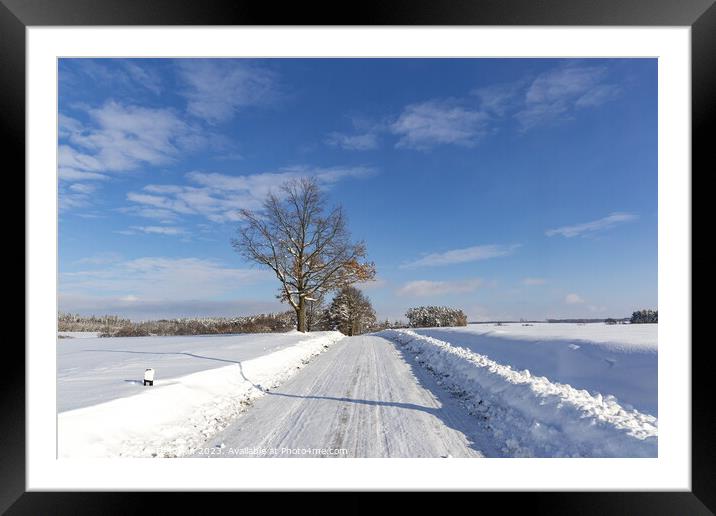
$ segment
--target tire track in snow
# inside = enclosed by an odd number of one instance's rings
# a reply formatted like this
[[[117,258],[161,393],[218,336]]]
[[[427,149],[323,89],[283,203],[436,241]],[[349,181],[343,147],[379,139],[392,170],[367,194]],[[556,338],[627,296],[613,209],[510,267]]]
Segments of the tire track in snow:
[[[295,450],[324,450],[331,447],[346,449],[345,457],[480,457],[484,455],[475,443],[475,422],[451,396],[439,388],[434,381],[406,362],[391,341],[375,336],[359,336],[344,339],[319,356],[295,377],[257,401],[253,407],[203,447],[195,456],[213,458],[286,456],[337,456],[328,454],[300,453]],[[260,454],[260,449],[273,449],[273,453]]]

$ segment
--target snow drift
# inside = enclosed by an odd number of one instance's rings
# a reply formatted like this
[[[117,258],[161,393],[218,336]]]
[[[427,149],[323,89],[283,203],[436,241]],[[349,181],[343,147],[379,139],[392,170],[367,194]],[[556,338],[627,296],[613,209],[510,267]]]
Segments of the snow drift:
[[[308,338],[279,351],[226,366],[197,372],[162,382],[156,382],[154,387],[144,389],[142,393],[60,413],[58,417],[58,445],[60,458],[131,457],[176,457],[188,454],[226,426],[254,400],[292,376],[314,356],[344,337],[338,332],[322,332],[319,336]]]
[[[658,423],[656,417],[623,407],[614,396],[590,392],[540,376],[535,376],[528,370],[516,370],[476,352],[409,330],[386,330],[377,334],[392,340],[414,355],[417,362],[440,378],[440,383],[463,400],[466,407],[502,445],[505,455],[528,457],[657,457]]]
[[[584,324],[538,323],[530,326],[518,324],[473,324],[466,327],[415,329],[416,333],[436,338],[485,356],[501,364],[508,364],[515,369],[527,369],[534,375],[547,377],[551,381],[565,384],[594,393],[611,394],[627,409],[635,409],[658,417],[658,379],[657,324],[607,325],[600,323]]]

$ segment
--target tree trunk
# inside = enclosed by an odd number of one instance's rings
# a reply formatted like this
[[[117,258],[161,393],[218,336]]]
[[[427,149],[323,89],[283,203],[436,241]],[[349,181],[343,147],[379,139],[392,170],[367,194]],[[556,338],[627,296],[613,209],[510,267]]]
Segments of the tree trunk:
[[[306,319],[306,306],[305,301],[303,297],[300,297],[298,305],[298,309],[296,310],[297,316],[297,330],[301,332],[307,332]]]

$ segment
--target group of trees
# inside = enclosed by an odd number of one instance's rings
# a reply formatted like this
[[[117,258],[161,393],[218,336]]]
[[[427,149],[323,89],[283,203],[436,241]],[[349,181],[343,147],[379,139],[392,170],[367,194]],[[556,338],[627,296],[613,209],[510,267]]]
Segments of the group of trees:
[[[130,320],[121,318],[115,315],[89,316],[84,316],[77,314],[59,312],[58,317],[58,331],[63,332],[101,332],[114,330],[130,323]]]
[[[158,335],[162,336],[177,335],[195,335],[216,334],[285,332],[296,327],[295,314],[292,310],[287,312],[263,314],[228,318],[219,317],[205,318],[187,318],[165,319],[134,322],[114,316],[84,316],[60,313],[58,317],[58,331],[85,331],[96,332],[105,337],[138,336]]]
[[[467,326],[467,318],[465,314],[462,310],[440,306],[420,306],[408,310],[406,314],[410,327],[434,327],[457,326]]]
[[[292,326],[303,332],[314,330],[337,330],[347,335],[356,335],[378,329],[397,326],[386,321],[379,324],[369,300],[354,284],[374,280],[375,264],[366,261],[366,245],[361,241],[353,242],[348,231],[346,219],[340,206],[328,209],[325,197],[315,178],[300,178],[285,182],[277,192],[269,192],[260,210],[254,211],[246,209],[240,211],[243,221],[237,238],[232,240],[232,247],[246,259],[271,269],[279,282],[278,298],[291,306],[293,312],[236,318],[178,319],[134,323],[116,318],[91,318],[80,323],[78,316],[60,316],[60,331],[98,331],[109,336],[132,335],[191,335],[196,334],[286,331]],[[466,326],[467,318],[462,311],[446,307],[426,306],[409,309],[406,315],[411,327],[444,326]],[[330,292],[335,294],[328,307],[323,302]]]
[[[347,335],[355,335],[392,326],[388,321],[378,324],[374,311],[367,297],[353,285],[375,279],[374,263],[365,261],[366,247],[362,241],[352,243],[341,207],[327,209],[326,200],[316,180],[309,177],[287,181],[278,191],[269,193],[260,211],[240,210],[244,222],[239,229],[239,236],[232,241],[233,248],[246,259],[272,270],[279,282],[278,298],[290,305],[295,312],[297,329],[302,332],[317,330],[338,330]],[[463,311],[445,307],[428,306],[410,309],[406,315],[412,327],[438,326],[466,326],[467,318]],[[328,307],[324,306],[324,300],[330,292],[336,293]]]
[[[278,298],[290,305],[295,312],[298,331],[305,332],[309,330],[309,317],[315,317],[319,312],[309,314],[311,303],[317,302],[330,292],[340,291],[356,283],[372,280],[375,275],[374,263],[365,261],[366,249],[364,242],[352,242],[348,231],[344,214],[340,207],[327,208],[325,198],[315,178],[299,178],[284,183],[278,191],[269,193],[260,212],[244,209],[240,212],[245,222],[239,230],[239,237],[232,241],[232,245],[244,258],[271,269],[280,283]]]
[[[344,286],[337,291],[330,304],[326,305],[323,296],[318,297],[308,302],[306,309],[306,331],[314,331],[337,330],[349,336],[361,334],[370,331],[375,331],[377,325],[375,312],[367,296],[357,288],[353,286]]]
[[[645,310],[634,311],[631,317],[631,324],[649,323],[658,323],[658,310],[643,309]]]

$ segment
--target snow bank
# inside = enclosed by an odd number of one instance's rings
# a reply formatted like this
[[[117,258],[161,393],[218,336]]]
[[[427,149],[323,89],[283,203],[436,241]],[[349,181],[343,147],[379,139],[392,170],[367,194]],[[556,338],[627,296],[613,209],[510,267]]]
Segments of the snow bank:
[[[269,354],[227,366],[198,372],[174,379],[155,382],[154,387],[148,387],[140,394],[70,411],[62,412],[58,415],[59,458],[128,457],[175,457],[189,454],[213,435],[228,425],[250,402],[289,378],[312,358],[343,337],[339,332],[321,332],[320,336],[303,340],[292,346]]]
[[[377,334],[403,345],[406,350],[415,355],[416,361],[440,378],[440,383],[463,400],[464,404],[503,445],[503,452],[509,456],[566,457],[657,457],[658,423],[656,417],[625,408],[612,396],[604,396],[577,389],[569,385],[553,382],[544,377],[535,376],[528,370],[519,371],[465,348],[454,346],[449,343],[408,330],[386,330]]]
[[[487,357],[501,364],[508,364],[515,369],[529,369],[533,375],[544,376],[553,382],[568,384],[578,389],[585,389],[593,394],[614,395],[624,408],[632,408],[658,417],[658,371],[657,324],[609,325],[601,323],[584,324],[537,323],[533,325],[509,324],[497,326],[492,324],[475,324],[460,328],[437,328],[415,329],[416,333],[448,342]]]

